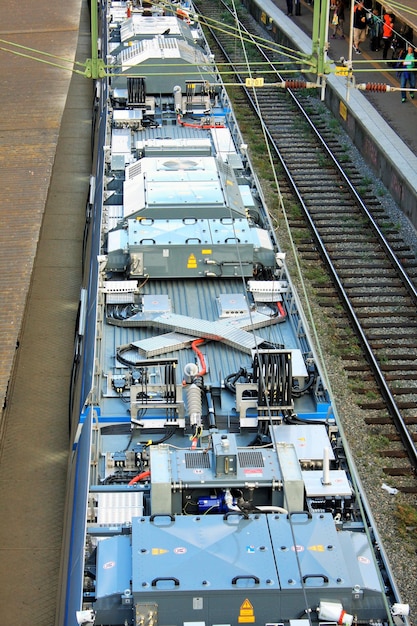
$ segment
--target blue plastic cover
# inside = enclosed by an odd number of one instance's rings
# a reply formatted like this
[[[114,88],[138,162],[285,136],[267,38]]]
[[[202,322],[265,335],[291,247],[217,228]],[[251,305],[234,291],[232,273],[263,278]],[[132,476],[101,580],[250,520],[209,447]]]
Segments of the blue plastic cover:
[[[122,594],[126,589],[130,589],[130,582],[132,575],[132,552],[131,548],[130,535],[122,535],[100,540],[97,547],[96,598],[99,599],[110,596],[113,594]]]

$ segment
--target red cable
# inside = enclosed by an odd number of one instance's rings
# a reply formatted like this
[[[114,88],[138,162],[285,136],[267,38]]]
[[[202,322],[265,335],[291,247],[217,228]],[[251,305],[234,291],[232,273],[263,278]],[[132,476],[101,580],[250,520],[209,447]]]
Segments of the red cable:
[[[150,476],[150,472],[149,470],[139,474],[132,479],[131,480],[128,484],[128,486],[132,485]]]
[[[180,116],[178,114],[177,119],[177,123],[182,126],[185,127],[189,127],[199,129],[203,129],[205,130],[213,128],[224,128],[226,127],[222,124],[214,123],[216,124],[193,124],[185,122],[182,121]]]
[[[278,301],[277,304],[278,309],[280,314],[280,316],[285,317],[286,314],[284,309],[281,303],[281,302]]]
[[[201,352],[197,347],[197,345],[203,344],[205,340],[200,338],[192,342],[191,347],[196,354],[199,360],[201,365],[201,370],[195,375],[198,376],[196,377],[205,375],[207,371],[206,369],[206,365],[203,354]]]

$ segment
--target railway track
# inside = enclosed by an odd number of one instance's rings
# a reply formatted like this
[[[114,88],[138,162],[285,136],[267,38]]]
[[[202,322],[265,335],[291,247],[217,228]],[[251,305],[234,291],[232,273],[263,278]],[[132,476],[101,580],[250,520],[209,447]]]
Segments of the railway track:
[[[416,472],[417,466],[417,364],[416,360],[417,334],[417,261],[415,252],[404,242],[400,231],[373,190],[372,180],[368,180],[355,162],[351,161],[345,139],[338,133],[338,124],[329,122],[317,94],[305,89],[296,92],[276,86],[286,80],[266,67],[265,62],[282,67],[283,55],[271,47],[265,51],[266,33],[245,14],[239,15],[240,25],[236,31],[234,17],[220,1],[197,1],[197,7],[208,30],[217,63],[222,62],[228,71],[227,80],[241,85],[241,89],[233,89],[234,108],[238,111],[244,110],[248,127],[255,123],[266,134],[276,167],[285,172],[286,181],[281,190],[284,195],[295,197],[300,210],[289,222],[297,238],[297,253],[313,267],[322,262],[331,280],[321,278],[314,286],[319,301],[342,328],[349,323],[363,350],[358,354],[357,341],[350,340],[343,348],[342,358],[364,414],[364,422],[379,442],[378,454],[382,457],[384,473],[395,477],[400,490],[417,494]],[[265,86],[256,90],[244,87],[249,68],[242,70],[250,57],[250,76],[265,75]],[[248,44],[252,31],[255,35],[254,44]],[[340,314],[340,300],[345,313]],[[297,85],[297,80],[286,83]]]

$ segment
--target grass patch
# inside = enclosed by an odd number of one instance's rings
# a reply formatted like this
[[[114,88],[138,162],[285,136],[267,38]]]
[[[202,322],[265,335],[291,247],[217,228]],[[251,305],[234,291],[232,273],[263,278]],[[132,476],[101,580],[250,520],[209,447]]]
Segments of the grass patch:
[[[317,285],[325,285],[329,284],[329,277],[324,269],[320,267],[314,266],[316,267],[310,267],[306,268],[305,273],[306,278]]]
[[[390,441],[386,436],[382,435],[378,435],[374,436],[369,437],[369,449],[374,452],[378,452],[384,448],[388,448],[390,444]]]
[[[411,540],[413,546],[417,549],[417,508],[407,504],[399,504],[395,513],[399,533],[401,537]]]

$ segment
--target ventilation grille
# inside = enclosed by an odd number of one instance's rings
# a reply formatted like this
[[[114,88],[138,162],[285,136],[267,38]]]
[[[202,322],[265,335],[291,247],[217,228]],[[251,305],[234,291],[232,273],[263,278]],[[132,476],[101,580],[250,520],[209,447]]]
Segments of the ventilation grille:
[[[186,453],[185,455],[186,469],[206,469],[210,468],[210,456],[206,453]]]
[[[138,161],[129,168],[129,172],[128,175],[130,180],[134,179],[137,176],[141,174],[142,170],[141,162],[139,161]]]
[[[146,99],[146,91],[145,80],[143,77],[131,78],[128,77],[127,81],[128,93],[128,104],[133,105],[145,105]]]
[[[238,455],[240,467],[245,468],[264,468],[264,462],[262,452],[258,450],[250,450],[248,451],[239,452]]]

